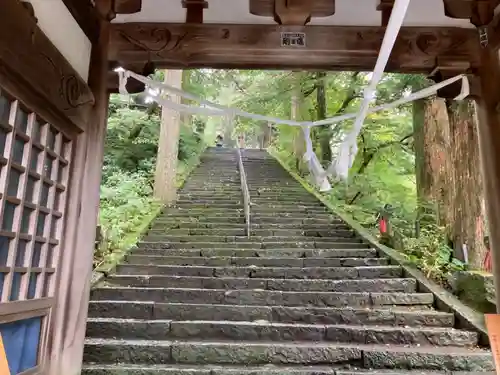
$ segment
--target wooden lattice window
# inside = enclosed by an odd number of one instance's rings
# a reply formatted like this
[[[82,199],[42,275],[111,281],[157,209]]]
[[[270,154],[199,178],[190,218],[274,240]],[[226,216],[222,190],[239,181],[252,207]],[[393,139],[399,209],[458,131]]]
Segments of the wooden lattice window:
[[[0,333],[4,338],[7,353],[13,374],[22,373],[36,373],[40,352],[43,348],[48,321],[47,317],[54,302],[55,284],[55,275],[61,251],[61,238],[69,175],[72,141],[68,136],[27,108],[19,101],[0,90]],[[23,359],[18,350],[9,345],[8,337],[21,329],[27,334],[31,333],[24,346],[32,348]],[[33,357],[33,351],[39,353]]]

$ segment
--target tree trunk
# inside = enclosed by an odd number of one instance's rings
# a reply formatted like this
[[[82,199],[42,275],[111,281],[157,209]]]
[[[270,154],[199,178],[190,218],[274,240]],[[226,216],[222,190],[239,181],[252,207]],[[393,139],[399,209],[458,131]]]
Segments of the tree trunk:
[[[182,71],[182,81],[181,85],[183,90],[186,91],[190,91],[189,89],[190,81],[192,73],[192,70],[187,69]],[[180,119],[181,125],[187,127],[187,128],[191,128],[193,116],[190,114],[186,112],[182,112],[181,114],[180,112]],[[190,101],[184,98],[181,98],[181,103],[187,105],[191,104]]]
[[[417,189],[421,214],[427,212],[428,203],[435,204],[438,225],[446,227],[450,242],[454,248],[454,256],[462,261],[467,260],[471,268],[481,269],[486,251],[483,242],[485,223],[484,202],[480,171],[478,138],[475,121],[474,104],[468,101],[458,102],[446,102],[442,99],[435,99],[416,101],[413,106],[414,112],[415,146]],[[429,220],[420,221],[425,225]],[[465,244],[467,251],[463,250]]]
[[[301,173],[305,171],[305,167],[303,161],[303,156],[305,152],[305,141],[302,129],[299,127],[294,127],[293,131],[295,132],[294,139],[294,154],[296,158],[296,169]],[[300,120],[300,105],[302,98],[300,83],[300,78],[301,76],[299,72],[294,72],[294,77],[291,101],[291,119],[296,121]]]
[[[480,167],[478,136],[476,124],[474,103],[470,101],[448,102],[447,106],[450,126],[451,150],[450,157],[453,174],[453,192],[451,196],[452,200],[451,225],[452,236],[456,247],[462,247],[462,243],[466,245],[469,265],[474,269],[482,269],[486,251],[483,240],[485,233],[484,197]]]
[[[416,103],[416,112],[414,116],[416,170],[417,180],[417,193],[419,204],[419,216],[423,225],[433,222],[429,213],[434,212],[437,216],[436,224],[444,226],[448,223],[444,209],[447,205],[451,180],[451,176],[449,172],[449,146],[450,139],[449,134],[448,117],[444,100],[437,98],[423,100]]]
[[[318,72],[316,76],[317,80],[316,87],[316,92],[317,106],[316,108],[317,120],[321,120],[326,119],[327,113],[326,95],[325,80],[326,76],[326,72]],[[320,126],[319,133],[319,138],[321,150],[321,161],[328,164],[331,162],[332,156],[330,141],[332,136],[331,125]]]
[[[154,193],[155,198],[159,199],[163,204],[170,204],[174,202],[176,198],[176,172],[178,156],[178,147],[180,128],[180,113],[164,107],[162,109],[161,124],[155,176]],[[164,82],[169,85],[178,88],[182,88],[182,70],[166,70]],[[172,95],[171,100],[180,104],[180,97]]]

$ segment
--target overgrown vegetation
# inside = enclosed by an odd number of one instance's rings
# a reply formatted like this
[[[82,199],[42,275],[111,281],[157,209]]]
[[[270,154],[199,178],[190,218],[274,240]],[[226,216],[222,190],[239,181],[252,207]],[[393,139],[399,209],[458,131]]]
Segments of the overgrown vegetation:
[[[94,266],[102,264],[111,254],[133,245],[137,241],[138,231],[146,219],[161,206],[153,197],[153,182],[160,127],[160,110],[156,105],[144,103],[141,97],[134,97],[132,102],[127,102],[128,98],[113,94],[111,99],[106,140],[101,192],[99,222],[101,231],[101,239],[94,257]],[[198,119],[194,125],[182,124],[179,142],[177,176],[177,185],[181,184],[197,161],[200,153],[204,146],[204,122]]]

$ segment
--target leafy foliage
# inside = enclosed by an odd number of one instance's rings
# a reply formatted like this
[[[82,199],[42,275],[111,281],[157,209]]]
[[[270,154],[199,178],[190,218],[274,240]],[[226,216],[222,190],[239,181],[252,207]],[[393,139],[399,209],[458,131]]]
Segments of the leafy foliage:
[[[430,225],[422,229],[419,238],[412,238],[406,237],[404,240],[404,248],[403,253],[407,259],[418,266],[425,273],[426,277],[434,279],[443,283],[447,282],[446,276],[452,272],[464,270],[466,265],[453,257],[452,249],[446,243],[445,230],[436,226]]]
[[[117,252],[134,244],[137,239],[137,232],[144,222],[159,205],[153,198],[153,183],[160,130],[160,109],[152,103],[147,103],[141,95],[128,99],[119,95],[112,95],[110,103],[101,189],[100,210],[99,219],[101,230],[101,240],[94,256],[94,265],[97,266]],[[178,153],[177,181],[178,185],[184,180],[193,165],[197,163],[198,157],[204,146],[205,122],[196,118],[192,126],[187,123],[181,125]]]

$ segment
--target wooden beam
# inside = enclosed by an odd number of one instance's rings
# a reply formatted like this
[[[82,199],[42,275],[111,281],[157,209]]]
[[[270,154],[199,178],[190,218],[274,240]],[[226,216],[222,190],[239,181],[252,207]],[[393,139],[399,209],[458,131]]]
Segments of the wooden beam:
[[[72,67],[45,35],[36,24],[36,20],[18,0],[2,0],[0,16],[0,35],[11,35],[16,37],[10,38],[6,37],[0,38],[0,79],[9,89],[18,91],[18,96],[32,102],[33,106],[37,108],[41,107],[51,115],[63,119],[62,123],[69,121],[81,129],[86,127],[89,115],[94,99],[93,95],[89,88]],[[46,103],[51,103],[48,107]]]
[[[311,19],[313,2],[305,0],[275,0],[275,12],[274,17],[276,22],[282,25],[298,25],[298,26],[307,24]]]
[[[480,49],[481,67],[479,71],[479,78],[481,90],[480,95],[476,98],[478,119],[478,128],[481,158],[483,181],[484,186],[491,247],[496,294],[496,302],[497,311],[500,312],[500,233],[500,193],[500,149],[500,84],[500,59],[497,49],[489,46]]]
[[[186,8],[186,23],[190,23],[199,24],[203,23],[203,15],[204,9],[208,8],[208,2],[204,0],[182,0],[183,8]]]
[[[327,17],[335,14],[335,0],[304,0],[310,3],[312,8],[311,11],[311,17]],[[249,5],[250,9],[250,13],[259,16],[274,17],[275,13],[275,0],[250,0]]]
[[[439,58],[438,57],[436,66],[430,74],[429,78],[438,83],[461,74],[466,74],[470,72],[470,63],[463,61],[452,61]],[[437,95],[442,98],[449,99],[453,99],[458,96],[459,96],[462,90],[462,81],[458,81],[445,87],[437,92]]]
[[[63,0],[63,2],[74,18],[83,31],[92,43],[95,43],[97,40],[100,32],[99,27],[99,20],[98,15],[93,5],[91,0]]]
[[[500,4],[500,0],[443,0],[445,12],[445,15],[451,18],[464,19],[470,19],[474,25],[483,25],[489,23],[494,13],[495,8]]]
[[[236,69],[252,68],[344,70],[373,70],[386,28],[381,27],[307,26],[303,27],[270,25],[249,25],[207,24],[199,25],[139,23],[111,24],[111,43],[109,59],[125,67],[150,61],[158,68],[200,68],[204,67]],[[455,28],[403,28],[395,45],[387,70],[393,72],[420,73],[429,73],[434,69],[437,57],[453,60],[469,62],[472,69],[478,66],[478,57],[477,34],[475,30]],[[281,35],[282,31],[302,32],[306,33],[306,45],[302,47],[281,47]]]
[[[114,0],[113,9],[115,14],[131,14],[140,12],[142,8],[142,0]]]
[[[385,27],[387,26],[391,15],[395,0],[378,0],[377,8],[376,9],[381,12],[381,25]]]

